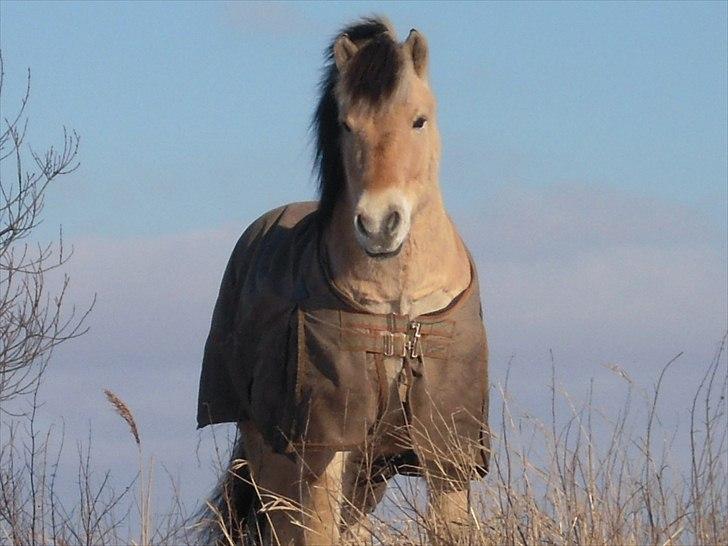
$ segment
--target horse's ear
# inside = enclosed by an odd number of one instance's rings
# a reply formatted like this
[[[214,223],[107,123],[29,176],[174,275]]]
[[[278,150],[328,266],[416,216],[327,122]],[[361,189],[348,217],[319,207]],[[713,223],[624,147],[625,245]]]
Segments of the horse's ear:
[[[404,44],[404,49],[411,57],[415,71],[420,78],[425,78],[427,75],[428,61],[428,46],[425,37],[415,29],[412,28]]]
[[[333,47],[334,61],[340,73],[358,50],[358,48],[355,43],[351,41],[347,34],[341,34],[335,41]]]

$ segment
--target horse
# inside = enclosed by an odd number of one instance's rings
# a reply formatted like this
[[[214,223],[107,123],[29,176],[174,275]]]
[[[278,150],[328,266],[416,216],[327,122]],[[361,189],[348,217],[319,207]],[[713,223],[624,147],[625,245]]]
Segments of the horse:
[[[489,460],[487,346],[475,264],[445,208],[439,184],[440,141],[435,100],[428,78],[428,47],[425,37],[414,28],[401,43],[386,18],[361,19],[344,28],[330,44],[313,121],[319,189],[318,202],[288,204],[265,214],[248,227],[237,244],[225,270],[204,352],[198,407],[198,427],[221,422],[237,422],[238,433],[230,466],[208,504],[203,542],[212,544],[249,543],[310,545],[329,544],[370,536],[370,515],[384,495],[389,480],[397,474],[421,476],[427,482],[429,511],[443,522],[442,533],[431,532],[433,542],[453,543],[473,525],[469,502],[470,481],[486,474]]]

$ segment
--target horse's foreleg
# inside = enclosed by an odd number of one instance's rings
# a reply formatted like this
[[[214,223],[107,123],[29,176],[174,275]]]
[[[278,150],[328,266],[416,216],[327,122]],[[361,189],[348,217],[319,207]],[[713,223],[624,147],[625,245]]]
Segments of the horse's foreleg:
[[[442,544],[452,544],[465,543],[472,524],[469,502],[469,486],[457,486],[447,480],[436,479],[428,481],[428,519],[430,523],[430,542],[435,545]]]
[[[327,546],[339,543],[342,499],[342,474],[346,457],[346,452],[309,452],[303,457],[304,463],[309,468],[308,478],[302,482],[301,503],[305,542],[305,546]],[[323,470],[318,470],[323,465]]]
[[[288,546],[312,546],[338,544],[339,533],[341,498],[341,478],[345,453],[328,451],[309,451],[290,457],[274,452],[251,423],[241,424],[253,481],[261,499],[268,528],[264,532],[264,544]]]
[[[357,543],[370,543],[372,535],[370,522],[368,517],[375,509],[384,496],[387,484],[385,480],[371,481],[371,462],[363,452],[353,451],[346,456],[342,482],[343,501],[342,506],[342,532],[348,539],[352,539]]]

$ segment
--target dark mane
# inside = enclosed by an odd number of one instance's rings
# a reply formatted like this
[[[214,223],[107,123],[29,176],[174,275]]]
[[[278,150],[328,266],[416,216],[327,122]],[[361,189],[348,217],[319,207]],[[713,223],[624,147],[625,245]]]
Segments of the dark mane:
[[[399,76],[401,61],[391,27],[384,18],[374,17],[361,20],[343,29],[336,37],[345,34],[360,48],[350,62],[344,82],[345,89],[354,100],[363,100],[375,106],[390,96],[396,87]],[[320,98],[312,122],[315,139],[314,169],[317,175],[320,204],[319,209],[319,218],[324,223],[328,222],[344,185],[344,171],[340,150],[340,128],[338,105],[334,95],[334,90],[339,78],[339,73],[334,62],[333,51],[334,39],[325,52],[326,62],[320,85]]]

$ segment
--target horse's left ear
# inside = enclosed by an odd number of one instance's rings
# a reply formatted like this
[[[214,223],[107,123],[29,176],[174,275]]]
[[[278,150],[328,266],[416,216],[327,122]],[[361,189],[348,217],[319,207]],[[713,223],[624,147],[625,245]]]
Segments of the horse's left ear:
[[[428,46],[425,37],[415,29],[412,28],[404,44],[404,49],[411,57],[415,71],[420,78],[425,78],[427,75],[428,61]]]
[[[335,41],[333,45],[333,55],[336,66],[339,72],[343,72],[345,67],[358,50],[358,48],[355,43],[351,41],[347,34],[341,34]]]

